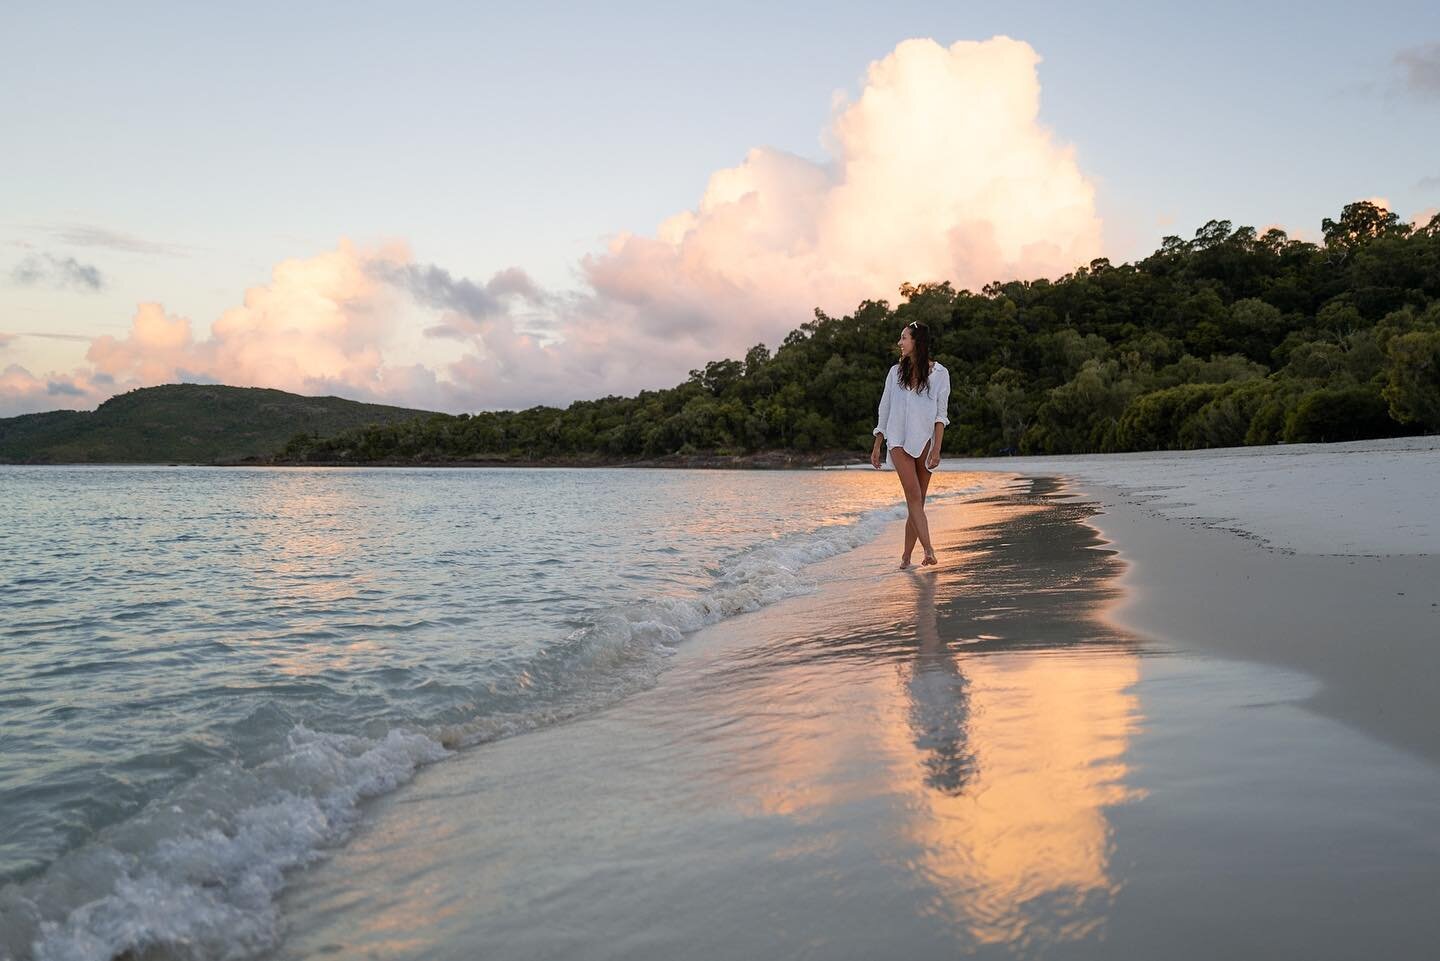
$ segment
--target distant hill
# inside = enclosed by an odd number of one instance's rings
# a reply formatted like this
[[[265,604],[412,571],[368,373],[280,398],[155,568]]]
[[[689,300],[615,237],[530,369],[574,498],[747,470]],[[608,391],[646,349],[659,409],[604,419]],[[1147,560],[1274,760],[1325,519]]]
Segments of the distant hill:
[[[273,454],[298,433],[330,435],[354,428],[411,420],[430,415],[427,411],[356,402],[335,397],[307,397],[272,389],[186,384],[142,388],[111,398],[93,412],[54,411],[0,419],[0,463],[224,463]]]

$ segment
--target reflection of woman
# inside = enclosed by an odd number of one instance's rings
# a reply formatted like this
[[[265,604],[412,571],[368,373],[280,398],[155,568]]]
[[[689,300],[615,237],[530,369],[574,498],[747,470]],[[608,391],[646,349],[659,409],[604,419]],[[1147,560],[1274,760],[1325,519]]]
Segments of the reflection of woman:
[[[890,460],[901,481],[909,512],[900,567],[908,567],[916,540],[920,542],[924,550],[923,566],[937,564],[924,509],[924,502],[932,473],[939,463],[944,426],[948,425],[947,407],[950,388],[949,374],[944,366],[930,359],[930,337],[928,327],[918,322],[912,322],[902,329],[898,343],[901,360],[889,370],[880,404],[871,461],[876,470],[881,467],[882,443],[888,445]]]
[[[974,756],[967,748],[967,725],[969,709],[968,682],[939,635],[934,600],[935,584],[931,577],[917,578],[916,626],[918,649],[907,687],[909,699],[909,720],[915,745],[921,750],[927,785],[946,794],[957,795],[962,792],[974,767]]]

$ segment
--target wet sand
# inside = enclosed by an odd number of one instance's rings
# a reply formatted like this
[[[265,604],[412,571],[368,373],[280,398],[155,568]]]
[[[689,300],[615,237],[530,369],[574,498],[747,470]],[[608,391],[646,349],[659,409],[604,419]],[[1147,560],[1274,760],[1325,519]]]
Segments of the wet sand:
[[[1092,520],[1127,560],[1124,599],[1112,616],[1136,633],[1182,647],[1304,671],[1319,683],[1304,705],[1440,765],[1440,704],[1435,696],[1440,677],[1440,556],[1425,554],[1366,555],[1308,554],[1270,548],[1259,540],[1197,520],[1177,521],[1148,508],[1144,500],[1111,487],[1090,484],[1078,489],[1080,496],[1095,500],[1104,511]]]
[[[1254,659],[1266,622],[1253,622],[1248,648],[1223,627],[1254,603],[1227,579],[1194,591],[1214,563],[1231,579],[1258,576],[1218,541],[1201,567],[1140,566],[1127,550],[1149,534],[1118,505],[1097,518],[1094,503],[1043,478],[1011,495],[931,510],[941,569],[894,571],[900,530],[815,568],[818,592],[723,622],[689,637],[655,687],[597,715],[472,749],[377,802],[347,847],[293,879],[283,903],[289,934],[277,957],[492,958],[1330,958],[1427,956],[1440,930],[1440,770],[1416,743],[1420,707],[1403,723],[1363,725],[1331,705],[1297,653]],[[1339,702],[1365,706],[1372,690],[1357,682]],[[1214,644],[1191,644],[1197,622],[1214,625]]]

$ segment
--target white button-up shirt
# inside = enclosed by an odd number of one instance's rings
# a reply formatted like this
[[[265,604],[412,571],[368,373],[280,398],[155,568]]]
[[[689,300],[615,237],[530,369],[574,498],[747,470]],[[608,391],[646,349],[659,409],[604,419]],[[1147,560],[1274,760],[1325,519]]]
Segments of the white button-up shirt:
[[[919,457],[932,437],[935,423],[949,424],[947,412],[950,381],[948,370],[942,365],[935,361],[924,390],[917,392],[900,385],[898,381],[899,364],[893,365],[888,373],[878,412],[878,424],[872,433],[882,435],[889,448],[900,447],[913,457]]]

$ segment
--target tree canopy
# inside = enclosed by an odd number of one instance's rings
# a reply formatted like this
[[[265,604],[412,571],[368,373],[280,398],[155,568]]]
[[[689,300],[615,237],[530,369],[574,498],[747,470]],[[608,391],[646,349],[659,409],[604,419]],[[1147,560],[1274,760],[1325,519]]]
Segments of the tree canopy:
[[[903,284],[898,304],[869,299],[843,317],[817,311],[773,349],[757,344],[742,359],[712,360],[675,387],[526,410],[431,416],[343,431],[333,435],[297,434],[279,455],[283,461],[345,463],[594,456],[627,460],[690,453],[747,453],[776,450],[862,454],[870,444],[880,394],[900,327],[916,319],[928,324],[935,336],[933,355],[951,371],[952,390],[945,451],[954,454],[1101,452],[1360,439],[1440,430],[1440,215],[1418,229],[1367,201],[1346,205],[1337,220],[1324,219],[1320,245],[1213,219],[1187,240],[1171,235],[1147,258],[1119,266],[1100,258],[1060,278],[990,283],[977,293],[941,281]]]

